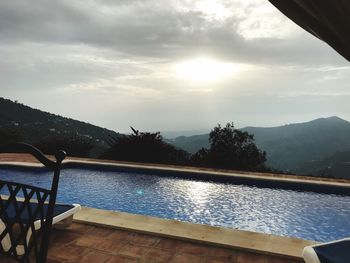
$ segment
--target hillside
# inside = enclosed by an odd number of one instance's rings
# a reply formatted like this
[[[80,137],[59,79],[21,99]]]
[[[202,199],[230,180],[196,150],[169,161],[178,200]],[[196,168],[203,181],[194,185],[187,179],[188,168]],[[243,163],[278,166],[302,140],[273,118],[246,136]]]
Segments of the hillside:
[[[304,163],[322,159],[330,156],[338,152],[350,150],[350,123],[337,117],[330,117],[317,119],[310,122],[286,125],[273,128],[260,128],[248,127],[244,129],[250,133],[254,134],[258,146],[267,152],[268,165],[275,168],[295,172],[302,172],[299,167]]]
[[[323,177],[334,177],[346,179],[350,179],[350,151],[346,151],[344,152],[340,152],[335,154],[331,156],[318,161],[313,161],[305,163],[300,167],[300,173],[307,175],[311,174],[312,175],[317,175]]]
[[[209,148],[209,143],[208,138],[209,140],[209,134],[201,134],[203,135],[184,136],[180,136],[176,138],[172,139],[167,139],[167,141],[177,147],[185,150],[192,154],[196,152],[200,149],[204,147],[205,148]]]
[[[4,98],[0,98],[0,128],[4,129],[19,130],[23,141],[34,144],[38,142],[42,139],[49,136],[70,136],[79,135],[91,139],[95,146],[93,152],[99,152],[107,147],[106,141],[111,136],[117,136],[116,132],[106,129],[87,123],[60,116],[29,107],[24,105]]]
[[[338,117],[331,117],[327,118],[321,118],[308,122],[269,128],[253,127],[248,127],[241,129],[254,135],[258,147],[267,152],[267,165],[280,170],[293,172],[304,173],[302,168],[306,162],[310,162],[320,160],[333,155],[339,152],[350,150],[350,123]],[[199,149],[208,146],[208,134],[200,135],[186,137],[180,137],[168,141],[175,145],[193,153]]]

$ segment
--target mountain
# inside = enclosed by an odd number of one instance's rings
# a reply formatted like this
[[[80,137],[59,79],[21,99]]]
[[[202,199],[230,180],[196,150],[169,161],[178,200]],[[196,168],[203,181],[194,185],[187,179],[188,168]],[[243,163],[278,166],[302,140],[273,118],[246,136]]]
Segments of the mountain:
[[[116,132],[106,129],[87,123],[79,121],[31,108],[31,107],[6,99],[0,97],[0,129],[19,130],[23,141],[34,144],[38,142],[42,139],[49,136],[72,136],[79,135],[91,139],[94,145],[93,154],[101,151],[107,147],[107,140],[112,136],[119,136]]]
[[[275,168],[287,171],[303,173],[300,169],[303,163],[322,159],[330,156],[338,152],[350,150],[350,123],[338,117],[330,117],[328,118],[321,118],[308,122],[295,124],[291,124],[272,128],[263,128],[249,127],[242,129],[254,135],[257,145],[267,153],[267,164]]]
[[[242,130],[254,135],[255,140],[258,147],[267,152],[267,165],[277,169],[291,172],[304,173],[302,169],[305,163],[321,160],[331,156],[339,152],[350,150],[350,122],[334,116],[333,117],[317,119],[309,122],[292,124],[276,127],[267,128],[259,127],[247,127]],[[208,147],[208,134],[186,137],[182,136],[168,141],[176,146],[192,152],[192,153],[203,147]]]
[[[269,128],[257,127],[247,127],[242,130],[254,135],[257,146],[267,152],[267,165],[276,169],[299,174],[330,176],[344,178],[350,178],[350,122],[334,116],[334,117],[316,119],[312,121]],[[77,135],[91,140],[94,146],[91,152],[91,157],[96,157],[108,148],[108,142],[110,138],[120,136],[116,132],[90,124],[35,109],[7,99],[0,98],[0,135],[2,130],[15,131],[20,133],[22,140],[32,144],[36,144],[45,138],[64,136],[71,137]],[[208,148],[209,144],[208,140],[209,134],[185,136],[165,140],[177,147],[194,153],[203,147]]]
[[[173,139],[167,139],[166,141],[171,144],[172,144],[177,147],[185,150],[192,154],[196,152],[200,149],[204,147],[205,148],[209,148],[209,134],[201,134],[203,135],[184,136],[180,136]]]
[[[346,179],[350,179],[350,150],[343,152],[339,152],[331,156],[318,161],[313,161],[307,162],[300,166],[299,170],[304,174],[317,175],[323,177],[334,177]]]
[[[203,134],[207,133],[210,129],[195,129],[193,130],[172,131],[162,131],[160,132],[162,136],[166,139],[173,139],[182,136],[191,136],[199,134]]]

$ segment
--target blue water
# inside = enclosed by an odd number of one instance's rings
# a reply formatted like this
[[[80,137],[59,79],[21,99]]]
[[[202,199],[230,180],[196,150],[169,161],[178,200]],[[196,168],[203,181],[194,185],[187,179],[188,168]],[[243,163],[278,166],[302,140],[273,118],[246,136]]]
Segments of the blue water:
[[[79,203],[84,206],[154,216],[158,217],[231,228],[306,239],[320,241],[328,241],[350,236],[350,196],[345,196],[276,189],[262,188],[224,183],[200,181],[171,177],[162,177],[156,175],[80,169],[64,169],[61,174],[58,197],[58,202],[69,203]],[[49,188],[52,176],[46,173],[16,171],[12,169],[0,169],[0,179],[20,182]]]

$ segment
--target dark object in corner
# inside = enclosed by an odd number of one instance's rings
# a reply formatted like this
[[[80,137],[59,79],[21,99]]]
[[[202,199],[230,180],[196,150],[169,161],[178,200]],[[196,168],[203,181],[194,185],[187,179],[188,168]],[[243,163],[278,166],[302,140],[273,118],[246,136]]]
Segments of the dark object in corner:
[[[305,247],[303,251],[303,257],[306,263],[312,263],[316,262],[325,263],[345,263],[350,262],[350,253],[349,249],[350,245],[350,238],[339,240],[331,242]]]
[[[350,61],[350,1],[346,0],[337,0],[335,1],[327,0],[268,0],[283,13],[297,24],[307,31],[328,44],[346,59]]]

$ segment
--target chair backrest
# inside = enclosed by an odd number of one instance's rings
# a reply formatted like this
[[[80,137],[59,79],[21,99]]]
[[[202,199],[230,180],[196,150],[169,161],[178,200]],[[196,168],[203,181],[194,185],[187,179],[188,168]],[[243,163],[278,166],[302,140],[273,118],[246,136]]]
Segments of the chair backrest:
[[[46,261],[49,240],[57,194],[61,164],[67,154],[63,151],[58,151],[55,156],[56,161],[53,161],[44,156],[38,149],[28,144],[20,143],[8,145],[0,147],[0,153],[28,153],[32,155],[46,167],[54,173],[50,190],[34,186],[16,182],[0,180],[0,193],[6,193],[0,196],[0,253],[8,256],[19,262],[29,262],[33,258],[36,262],[45,263]]]

